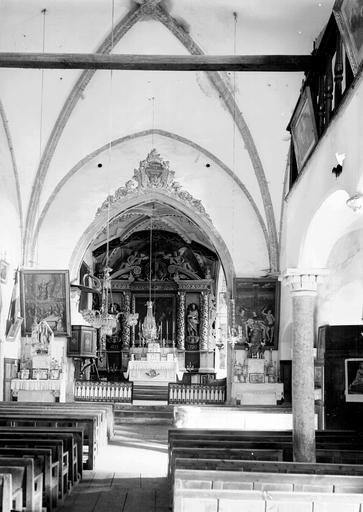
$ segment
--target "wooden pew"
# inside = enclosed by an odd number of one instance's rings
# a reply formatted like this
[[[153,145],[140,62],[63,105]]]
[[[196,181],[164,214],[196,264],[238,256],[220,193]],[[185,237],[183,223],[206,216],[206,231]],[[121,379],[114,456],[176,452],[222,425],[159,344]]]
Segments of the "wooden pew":
[[[38,471],[33,458],[29,458],[23,457],[19,458],[15,458],[0,457],[0,472],[11,473],[13,478],[13,486],[16,488],[23,488],[23,505],[26,512],[42,512],[43,474]]]
[[[34,448],[14,447],[5,447],[0,446],[0,457],[14,457],[18,458],[23,456],[35,458],[41,460],[43,477],[43,492],[44,496],[43,505],[50,511],[54,510],[58,505],[59,485],[59,466],[58,461],[53,462],[52,457],[52,450],[38,447]]]
[[[241,491],[192,489],[176,489],[175,493],[174,512],[239,512],[245,510],[257,512],[265,512],[269,510],[309,512],[320,512],[324,511],[335,512],[358,512],[362,510],[363,502],[363,494],[310,493],[269,491],[268,493],[259,491]]]
[[[69,464],[70,466],[70,472],[72,479],[72,483],[73,485],[81,479],[82,475],[82,453],[84,441],[84,432],[83,428],[77,427],[62,427],[62,429],[48,427],[44,428],[40,427],[18,427],[14,426],[10,427],[6,426],[0,426],[0,437],[9,432],[14,433],[18,432],[22,434],[26,437],[30,434],[36,433],[38,438],[57,438],[61,437],[67,439],[67,436],[63,436],[63,434],[68,434],[72,436],[71,440],[65,445],[65,449],[69,452],[70,458]]]
[[[352,475],[363,476],[363,465],[338,464],[318,463],[275,461],[232,460],[214,459],[201,459],[181,458],[175,457],[175,469],[182,469],[193,470],[197,469],[208,470],[221,470],[251,472],[266,472],[287,473],[292,474],[299,473],[323,475]]]
[[[63,444],[63,454],[68,454],[67,457],[63,456],[63,467],[60,466],[60,471],[62,470],[64,476],[67,476],[68,480],[65,484],[66,488],[78,482],[78,446],[75,440],[73,432],[66,432],[63,430],[51,431],[49,430],[41,432],[38,428],[23,430],[25,427],[0,427],[0,439],[3,437],[14,437],[14,439],[20,439],[24,437],[29,439],[46,440],[61,440]],[[68,458],[67,467],[65,472],[65,459]],[[61,453],[59,453],[59,457],[61,457]]]
[[[12,478],[12,473],[0,473],[0,510],[4,512],[9,512],[17,506],[22,508],[22,501],[21,488],[20,491],[20,501],[14,503],[13,493]]]
[[[175,488],[206,489],[253,490],[268,491],[311,492],[346,493],[358,493],[363,494],[363,475],[358,476],[342,475],[326,475],[301,473],[289,474],[261,472],[245,472],[193,470],[186,470],[176,469],[175,474]]]
[[[113,404],[91,403],[80,403],[76,402],[64,403],[12,402],[0,402],[0,411],[11,411],[11,410],[23,412],[42,411],[50,413],[66,413],[72,415],[79,412],[81,416],[84,413],[92,413],[97,415],[97,434],[100,443],[107,443],[107,437],[111,438],[113,435]]]
[[[102,413],[100,429],[102,433],[107,431],[107,438],[112,439],[114,432],[114,404],[110,403],[94,402],[72,402],[60,403],[58,402],[54,403],[42,402],[41,404],[38,402],[26,402],[9,401],[5,402],[0,402],[0,411],[3,407],[5,409],[11,407],[14,409],[20,409],[24,410],[25,405],[28,409],[41,406],[44,409],[51,411],[68,411],[66,410],[75,411],[94,411]]]
[[[36,437],[30,438],[13,437],[9,436],[8,438],[1,437],[0,439],[2,447],[14,448],[17,447],[27,448],[52,449],[52,461],[58,462],[59,472],[58,478],[59,484],[59,495],[60,499],[64,498],[68,491],[68,452],[63,452],[63,444],[61,440],[49,439],[37,439]]]
[[[0,408],[0,426],[35,426],[56,428],[69,427],[79,427],[84,428],[84,441],[88,449],[87,458],[84,467],[93,470],[100,440],[98,433],[98,420],[101,413],[81,411],[66,411],[62,412],[56,411],[52,412],[44,411],[40,409],[33,409],[23,412],[19,410]]]

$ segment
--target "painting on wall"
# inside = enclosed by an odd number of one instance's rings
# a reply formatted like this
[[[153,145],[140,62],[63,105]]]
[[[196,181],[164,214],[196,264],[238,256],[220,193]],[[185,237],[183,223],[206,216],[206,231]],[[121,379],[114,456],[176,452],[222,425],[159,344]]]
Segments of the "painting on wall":
[[[347,402],[363,402],[363,358],[350,358],[345,360],[345,397]]]
[[[22,270],[20,274],[22,315],[24,319],[24,334],[31,334],[34,321],[39,322],[44,319],[53,331],[55,336],[71,336],[70,316],[69,279],[69,273],[65,270]]]
[[[236,278],[235,283],[235,326],[237,330],[247,341],[255,343],[256,341],[264,343],[265,348],[277,349],[278,345],[279,305],[279,287],[280,283],[275,279],[264,278],[258,279]]]
[[[336,21],[342,36],[345,50],[347,54],[354,74],[358,72],[359,67],[363,60],[363,6],[361,0],[336,0],[333,10]]]
[[[305,87],[294,113],[291,124],[291,131],[294,147],[298,171],[301,170],[313,149],[318,139],[314,112],[310,89],[309,87]]]

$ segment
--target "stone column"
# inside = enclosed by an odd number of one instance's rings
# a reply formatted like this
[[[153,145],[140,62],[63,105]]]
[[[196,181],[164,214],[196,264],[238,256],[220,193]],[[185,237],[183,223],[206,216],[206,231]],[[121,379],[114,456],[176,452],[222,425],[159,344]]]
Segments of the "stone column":
[[[285,282],[289,284],[292,298],[293,314],[292,366],[292,401],[293,423],[293,449],[294,461],[301,462],[315,462],[315,421],[314,398],[314,360],[313,356],[314,336],[314,312],[318,278],[321,272],[310,270],[302,271],[298,269],[288,269],[284,277]]]
[[[123,348],[125,349],[129,349],[130,343],[130,328],[127,323],[127,319],[129,314],[130,314],[131,304],[131,292],[129,291],[125,291],[124,294],[124,302],[123,309],[124,317],[122,333]]]
[[[179,301],[178,299],[177,322],[177,347],[181,350],[185,350],[185,325],[186,303],[186,295],[184,291],[179,291],[178,294]]]
[[[208,346],[209,328],[209,298],[210,294],[209,290],[207,291],[201,291],[201,307],[200,330],[200,350],[207,350]]]

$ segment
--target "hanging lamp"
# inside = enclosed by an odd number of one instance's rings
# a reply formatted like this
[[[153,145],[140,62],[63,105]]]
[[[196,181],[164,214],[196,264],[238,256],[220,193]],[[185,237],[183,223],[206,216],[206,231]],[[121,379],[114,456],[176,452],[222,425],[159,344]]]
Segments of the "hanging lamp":
[[[152,237],[153,231],[152,216],[151,214],[150,221],[150,228],[149,251],[149,262],[150,260],[149,269],[149,299],[146,303],[147,309],[146,315],[144,321],[142,325],[142,330],[143,336],[146,340],[147,343],[154,342],[157,337],[157,328],[155,318],[153,314],[153,302],[151,299],[151,292],[152,270]]]

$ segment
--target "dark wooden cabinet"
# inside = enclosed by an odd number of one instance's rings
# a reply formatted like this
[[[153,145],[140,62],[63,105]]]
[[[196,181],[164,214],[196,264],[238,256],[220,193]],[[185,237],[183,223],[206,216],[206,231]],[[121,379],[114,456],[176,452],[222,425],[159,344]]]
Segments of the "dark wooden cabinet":
[[[95,328],[88,326],[81,325],[72,326],[72,335],[68,340],[67,353],[68,357],[79,357],[92,358],[96,357],[97,349],[97,332]]]
[[[330,326],[326,325],[319,328],[317,352],[318,359],[324,366],[324,372],[323,398],[322,407],[324,411],[325,419],[325,428],[330,429],[338,428],[357,429],[362,430],[363,403],[347,403],[345,399],[345,360],[351,358],[363,358],[363,325],[344,325]]]

